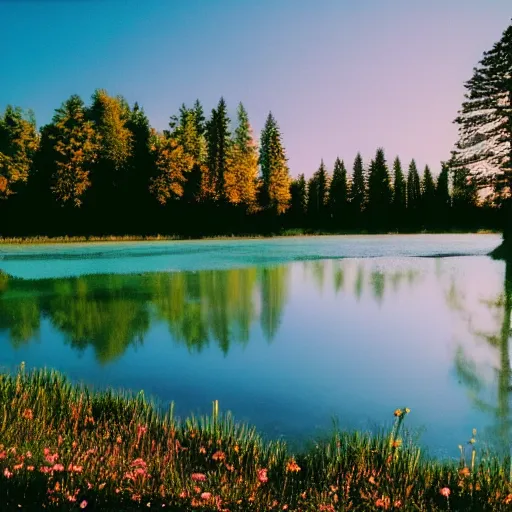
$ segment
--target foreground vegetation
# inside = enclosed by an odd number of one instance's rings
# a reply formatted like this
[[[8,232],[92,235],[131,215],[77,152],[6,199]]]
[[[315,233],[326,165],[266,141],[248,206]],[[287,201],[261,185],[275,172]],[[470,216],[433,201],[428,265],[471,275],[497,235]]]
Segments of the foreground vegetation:
[[[460,464],[427,459],[409,439],[404,429],[404,421],[409,409],[396,409],[394,425],[390,432],[374,436],[369,434],[336,432],[328,439],[316,442],[308,451],[293,456],[283,443],[264,441],[250,428],[235,423],[230,415],[220,415],[215,401],[212,416],[181,421],[173,417],[172,408],[164,415],[141,394],[129,397],[110,392],[94,393],[69,383],[59,374],[46,371],[25,372],[22,364],[18,374],[0,376],[0,502],[3,510],[128,510],[145,509],[233,511],[292,510],[313,511],[364,510],[509,510],[512,502],[512,486],[504,466],[494,457],[475,453],[465,462],[462,449]]]

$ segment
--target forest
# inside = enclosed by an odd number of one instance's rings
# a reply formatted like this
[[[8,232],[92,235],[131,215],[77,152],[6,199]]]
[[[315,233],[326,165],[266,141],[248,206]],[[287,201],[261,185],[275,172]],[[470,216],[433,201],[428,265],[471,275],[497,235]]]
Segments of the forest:
[[[77,94],[72,96],[56,109],[52,121],[38,130],[34,113],[18,107],[7,106],[0,119],[0,237],[142,235],[175,235],[180,237],[296,233],[337,233],[449,231],[500,228],[499,205],[478,201],[478,184],[466,168],[454,164],[453,158],[443,162],[435,173],[427,166],[421,171],[414,160],[404,166],[397,155],[389,164],[383,148],[379,148],[367,166],[359,152],[351,163],[336,157],[330,172],[323,159],[309,180],[302,173],[293,179],[288,165],[282,131],[273,114],[269,112],[258,142],[253,133],[248,114],[242,103],[237,106],[236,120],[229,119],[227,103],[222,97],[207,119],[199,99],[190,108],[183,104],[177,114],[170,116],[168,129],[160,132],[153,128],[144,110],[136,103],[132,106],[121,96],[112,96],[100,89],[95,91],[88,106]]]

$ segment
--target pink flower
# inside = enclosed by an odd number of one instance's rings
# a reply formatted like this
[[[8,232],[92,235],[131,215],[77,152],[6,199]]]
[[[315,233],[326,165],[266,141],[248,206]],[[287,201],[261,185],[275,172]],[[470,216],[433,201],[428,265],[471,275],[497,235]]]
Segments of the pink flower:
[[[80,508],[83,509],[85,509],[87,506],[88,502],[85,500],[83,500],[80,504]]]
[[[212,495],[210,492],[203,492],[201,495],[201,499],[206,500],[204,501],[211,499]]]
[[[55,464],[52,469],[55,471],[64,471],[64,466],[61,464]]]
[[[191,475],[191,479],[194,481],[206,481],[206,475],[201,473],[194,473]]]
[[[29,451],[27,451],[26,454],[26,458],[30,458],[32,457],[32,453]]]
[[[451,492],[449,488],[447,487],[445,487],[440,490],[440,494],[445,497],[448,498]]]
[[[145,462],[142,458],[137,458],[131,463],[131,467],[140,466],[144,467],[145,468],[147,466]]]
[[[8,470],[10,469],[6,468],[5,467],[4,473],[3,473],[5,477],[9,479],[10,478],[12,477],[13,473]]]
[[[6,454],[5,449],[4,451],[0,451],[0,460],[4,459],[5,457],[6,459]]]
[[[269,470],[265,469],[261,469],[257,471],[258,475],[258,480],[262,483],[266,483],[268,480],[267,471]]]

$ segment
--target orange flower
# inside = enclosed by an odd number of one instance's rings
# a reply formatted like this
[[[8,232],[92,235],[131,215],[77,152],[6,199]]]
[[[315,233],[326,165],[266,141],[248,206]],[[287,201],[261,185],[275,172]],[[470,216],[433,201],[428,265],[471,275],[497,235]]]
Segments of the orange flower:
[[[451,493],[450,489],[447,487],[445,487],[440,490],[440,494],[445,497],[448,498]]]
[[[191,478],[194,481],[206,481],[206,475],[201,473],[192,473]]]
[[[397,448],[401,446],[402,442],[402,440],[398,439],[393,441],[392,446],[393,448]]]
[[[212,459],[216,461],[220,461],[225,460],[226,456],[224,452],[220,451],[217,451],[212,455]]]
[[[512,502],[512,494],[508,494],[504,501],[505,504],[511,504]]]
[[[469,468],[467,467],[465,467],[459,470],[459,475],[462,476],[469,476],[471,472]]]
[[[80,504],[80,508],[83,509],[85,509],[87,506],[88,502],[85,500],[83,500]]]
[[[394,416],[396,417],[400,417],[402,414],[402,410],[400,409],[396,409],[394,412]]]
[[[31,409],[25,409],[22,415],[24,419],[31,420],[33,419],[33,413]]]
[[[299,472],[301,469],[293,458],[287,463],[286,467],[286,471],[289,472]]]
[[[201,495],[201,499],[205,500],[206,501],[211,499],[212,495],[210,492],[203,492]]]

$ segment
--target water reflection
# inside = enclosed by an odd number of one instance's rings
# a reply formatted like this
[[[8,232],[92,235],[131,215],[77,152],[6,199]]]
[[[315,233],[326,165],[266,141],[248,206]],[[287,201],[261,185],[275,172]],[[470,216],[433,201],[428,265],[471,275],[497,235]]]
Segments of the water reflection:
[[[440,422],[441,434],[430,433],[433,444],[450,429],[455,431],[449,445],[456,447],[473,426],[486,427],[485,437],[507,454],[511,444],[512,414],[510,407],[511,377],[509,345],[512,303],[512,266],[483,257],[423,259],[359,259],[319,260],[271,266],[258,266],[220,270],[90,275],[65,278],[22,280],[0,273],[0,331],[16,350],[52,334],[43,327],[48,322],[76,352],[91,351],[100,364],[112,363],[132,348],[145,344],[146,361],[140,364],[139,378],[160,385],[177,350],[170,352],[164,347],[175,343],[193,355],[203,352],[203,356],[179,360],[174,368],[191,366],[169,383],[173,399],[181,399],[197,380],[199,398],[189,397],[190,403],[198,403],[214,385],[236,402],[238,410],[246,411],[248,421],[256,403],[261,404],[257,414],[272,423],[288,414],[295,429],[305,429],[315,409],[318,418],[328,420],[330,416],[346,409],[345,417],[355,417],[354,408],[367,414],[357,419],[363,428],[366,416],[377,421],[395,404],[396,397],[404,397],[408,406],[429,411],[419,423]],[[221,357],[231,353],[222,363],[205,350],[214,346]],[[150,375],[162,356],[162,373],[159,377]],[[207,372],[210,367],[220,368],[214,377]],[[262,336],[272,346],[257,345]],[[131,373],[126,379],[130,387],[136,379]],[[253,396],[252,405],[244,405],[247,396]],[[243,359],[237,346],[250,355]],[[181,392],[176,391],[181,382],[187,382]],[[351,401],[366,402],[366,409]],[[246,386],[245,394],[237,389]]]
[[[216,343],[224,354],[228,353],[231,343],[246,344],[249,340],[250,327],[254,321],[259,319],[262,330],[268,341],[272,340],[278,330],[287,298],[289,266],[279,266],[261,269],[252,268],[195,272],[153,273],[137,275],[88,275],[79,277],[36,280],[23,280],[10,277],[5,274],[0,274],[0,330],[7,331],[10,342],[16,348],[38,337],[42,319],[47,318],[56,329],[65,335],[66,341],[80,351],[91,345],[99,361],[105,363],[118,359],[130,345],[142,344],[153,322],[158,321],[165,322],[174,341],[184,345],[191,351],[199,352],[212,342]]]
[[[455,367],[461,382],[467,387],[470,397],[477,408],[493,418],[493,424],[486,432],[486,440],[505,456],[509,457],[512,443],[511,431],[512,421],[510,404],[511,396],[511,367],[509,347],[511,332],[512,292],[512,263],[508,261],[505,265],[504,279],[501,293],[493,297],[480,297],[479,304],[488,310],[490,319],[490,328],[480,328],[474,321],[474,316],[467,306],[464,294],[453,279],[446,299],[449,307],[458,312],[467,322],[476,342],[477,346],[483,343],[490,351],[491,359],[479,356],[479,352],[459,345],[455,360]],[[512,468],[509,458],[509,472]]]

